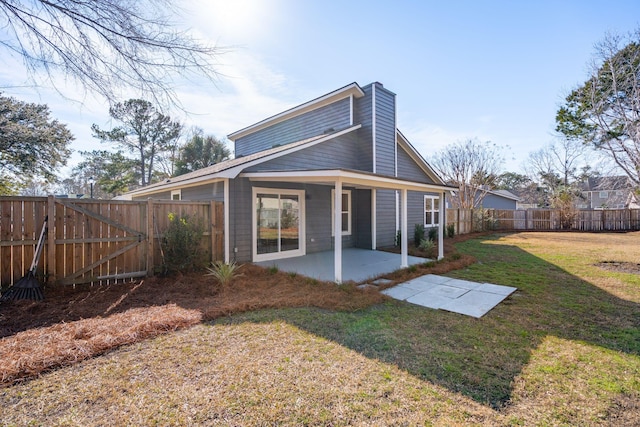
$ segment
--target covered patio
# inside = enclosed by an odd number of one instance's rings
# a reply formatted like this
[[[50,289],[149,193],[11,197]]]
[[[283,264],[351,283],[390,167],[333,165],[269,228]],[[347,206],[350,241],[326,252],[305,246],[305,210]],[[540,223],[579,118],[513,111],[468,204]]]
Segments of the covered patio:
[[[355,248],[344,248],[342,252],[342,280],[360,283],[379,276],[390,273],[400,268],[402,255],[383,251],[361,249]],[[323,281],[335,281],[335,251],[323,251],[302,256],[254,263],[267,268],[276,267],[281,271],[295,273]],[[420,264],[430,261],[429,259],[409,256],[407,258],[408,265]]]
[[[239,175],[255,183],[264,182],[277,183],[316,184],[331,186],[333,190],[332,202],[333,226],[333,250],[324,252],[267,261],[258,261],[257,265],[276,266],[281,270],[294,272],[339,283],[350,279],[358,282],[418,263],[422,263],[427,260],[408,256],[408,238],[409,232],[407,215],[409,191],[424,192],[432,192],[439,195],[439,205],[444,213],[445,199],[445,192],[451,190],[450,186],[413,181],[366,172],[341,169],[317,170],[244,172]],[[370,221],[371,234],[370,250],[354,250],[350,261],[345,255],[352,248],[342,248],[342,191],[345,186],[361,189],[371,189]],[[377,220],[376,216],[377,206],[376,195],[378,190],[392,190],[396,192],[396,211],[399,215],[397,229],[400,233],[400,254],[392,254],[377,251]],[[444,257],[443,249],[444,220],[438,223],[438,260]]]

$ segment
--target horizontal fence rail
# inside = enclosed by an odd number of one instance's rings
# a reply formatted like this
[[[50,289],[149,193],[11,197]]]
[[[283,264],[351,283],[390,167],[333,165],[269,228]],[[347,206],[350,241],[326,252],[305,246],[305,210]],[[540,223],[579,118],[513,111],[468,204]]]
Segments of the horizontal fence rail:
[[[501,210],[495,209],[447,209],[447,225],[454,225],[457,234],[467,234],[472,232],[497,230],[512,231],[552,231],[567,230],[592,232],[601,231],[631,231],[640,230],[640,209],[594,210],[585,210],[563,211],[555,209]]]
[[[204,229],[198,246],[206,260],[216,261],[224,258],[224,231],[223,203],[212,201],[198,202],[161,200],[125,201],[88,199],[60,199],[51,197],[0,197],[0,283],[4,289],[25,275],[32,262],[34,253],[42,228],[46,225],[43,250],[36,269],[36,275],[41,281],[52,284],[108,283],[151,275],[164,265],[161,243],[164,231],[169,227],[169,213],[180,217],[187,216],[202,222]]]

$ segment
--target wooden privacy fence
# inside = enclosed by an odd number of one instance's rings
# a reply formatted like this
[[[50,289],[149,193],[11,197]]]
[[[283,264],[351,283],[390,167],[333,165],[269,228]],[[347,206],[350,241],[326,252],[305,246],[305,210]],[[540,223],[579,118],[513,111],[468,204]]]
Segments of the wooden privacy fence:
[[[34,252],[45,218],[48,218],[44,249],[37,267],[37,276],[49,284],[105,283],[149,275],[162,268],[164,263],[161,239],[170,222],[169,213],[201,220],[205,227],[198,247],[207,259],[214,261],[224,259],[224,229],[223,202],[201,202],[158,200],[136,201],[123,201],[87,199],[61,199],[50,197],[0,197],[0,282],[3,288],[13,283],[25,274],[31,264]]]
[[[629,231],[640,230],[640,209],[596,210],[578,210],[567,214],[555,209],[501,210],[493,209],[447,209],[447,225],[454,224],[457,234],[465,234],[477,231],[505,230],[540,231],[575,230],[580,231]]]

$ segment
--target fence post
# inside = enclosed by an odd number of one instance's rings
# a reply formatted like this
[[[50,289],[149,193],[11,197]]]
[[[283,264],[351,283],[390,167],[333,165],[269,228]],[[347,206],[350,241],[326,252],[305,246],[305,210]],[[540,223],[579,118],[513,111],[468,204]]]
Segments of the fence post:
[[[147,201],[147,276],[153,276],[154,274],[155,259],[154,258],[155,250],[154,246],[155,236],[155,229],[154,225],[155,223],[154,214],[153,199],[149,198]]]
[[[56,279],[56,255],[55,232],[56,221],[55,208],[55,200],[53,195],[49,195],[47,198],[47,267],[47,283],[55,283]]]

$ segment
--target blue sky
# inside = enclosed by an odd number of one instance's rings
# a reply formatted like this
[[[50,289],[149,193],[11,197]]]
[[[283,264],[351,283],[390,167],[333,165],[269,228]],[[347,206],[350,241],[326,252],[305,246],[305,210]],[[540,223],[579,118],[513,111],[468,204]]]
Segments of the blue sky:
[[[640,2],[620,0],[597,1],[388,1],[201,0],[184,3],[182,19],[196,37],[233,48],[219,58],[221,71],[224,75],[217,84],[182,84],[177,91],[190,116],[174,113],[175,117],[220,137],[267,117],[355,81],[364,85],[376,80],[397,94],[398,127],[427,159],[435,151],[457,140],[476,137],[505,147],[505,170],[518,171],[529,152],[537,150],[553,140],[555,112],[569,90],[585,80],[594,45],[609,31],[624,33],[640,28]],[[48,103],[57,118],[67,123],[77,139],[72,146],[76,150],[105,148],[89,133],[92,122],[104,127],[110,126],[106,102],[88,97],[82,105],[71,102],[50,91],[6,87],[22,84],[24,72],[4,51],[0,51],[5,67],[0,72],[0,85],[6,94],[32,101]],[[71,162],[78,162],[79,156],[73,155]]]

